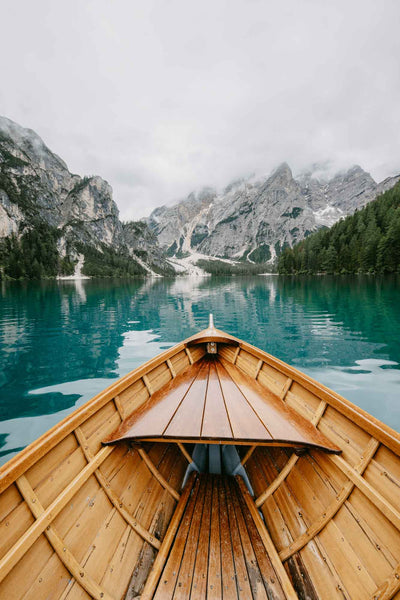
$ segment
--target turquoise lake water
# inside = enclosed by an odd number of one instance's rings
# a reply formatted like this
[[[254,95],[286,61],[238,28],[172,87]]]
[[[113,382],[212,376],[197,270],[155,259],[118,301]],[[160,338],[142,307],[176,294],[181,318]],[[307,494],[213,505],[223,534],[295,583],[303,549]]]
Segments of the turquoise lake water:
[[[128,281],[95,280],[27,283],[3,283],[0,292],[0,463],[5,461],[66,415],[116,379],[175,343],[207,326],[209,313],[213,312],[216,326],[253,344],[296,366],[349,399],[396,429],[400,431],[400,277],[375,278],[369,277],[336,277],[285,278],[274,276]]]

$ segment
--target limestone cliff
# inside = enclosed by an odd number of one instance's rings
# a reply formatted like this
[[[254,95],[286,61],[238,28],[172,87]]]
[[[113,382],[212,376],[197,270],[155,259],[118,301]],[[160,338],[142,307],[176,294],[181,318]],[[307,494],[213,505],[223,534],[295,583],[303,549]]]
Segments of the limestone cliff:
[[[64,161],[51,151],[34,131],[26,129],[6,118],[0,116],[0,238],[4,238],[13,234],[20,235],[42,221],[59,231],[58,247],[61,258],[68,252],[74,257],[78,254],[76,248],[86,244],[101,252],[104,246],[126,253],[147,272],[171,273],[172,269],[159,249],[156,238],[143,223],[123,225],[119,219],[119,211],[113,199],[111,186],[99,176],[83,177],[70,173]]]

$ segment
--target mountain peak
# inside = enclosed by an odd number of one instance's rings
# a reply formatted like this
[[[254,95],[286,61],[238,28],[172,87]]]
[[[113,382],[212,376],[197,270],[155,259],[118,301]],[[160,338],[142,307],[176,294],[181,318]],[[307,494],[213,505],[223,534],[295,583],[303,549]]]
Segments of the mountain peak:
[[[31,129],[25,128],[12,120],[0,115],[0,134],[4,143],[12,144],[18,152],[23,152],[32,160],[37,163],[42,165],[46,169],[52,169],[57,168],[63,170],[68,170],[66,163],[56,154],[49,149],[39,135]]]
[[[287,162],[282,162],[275,170],[272,175],[272,176],[276,176],[277,175],[286,177],[289,179],[293,178],[293,176],[292,171]]]

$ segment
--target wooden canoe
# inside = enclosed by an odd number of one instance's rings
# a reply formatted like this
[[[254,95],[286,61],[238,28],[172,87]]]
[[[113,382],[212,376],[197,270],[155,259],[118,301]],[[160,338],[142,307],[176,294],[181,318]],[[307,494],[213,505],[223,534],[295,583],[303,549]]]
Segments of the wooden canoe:
[[[214,328],[211,321],[209,328],[174,346],[111,385],[9,461],[0,470],[0,599],[114,600],[187,598],[328,599],[400,599],[400,435],[350,402],[289,365],[247,343]]]

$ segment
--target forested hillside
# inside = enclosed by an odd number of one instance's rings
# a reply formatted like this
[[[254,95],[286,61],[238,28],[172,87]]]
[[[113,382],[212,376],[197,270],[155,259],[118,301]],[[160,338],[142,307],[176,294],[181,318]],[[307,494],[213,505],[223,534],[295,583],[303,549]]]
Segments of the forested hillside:
[[[282,253],[279,259],[278,268],[280,274],[309,273],[381,273],[400,272],[400,183],[393,188],[386,192],[353,215],[341,220],[329,229],[325,229],[313,234],[292,248],[286,248]]]

